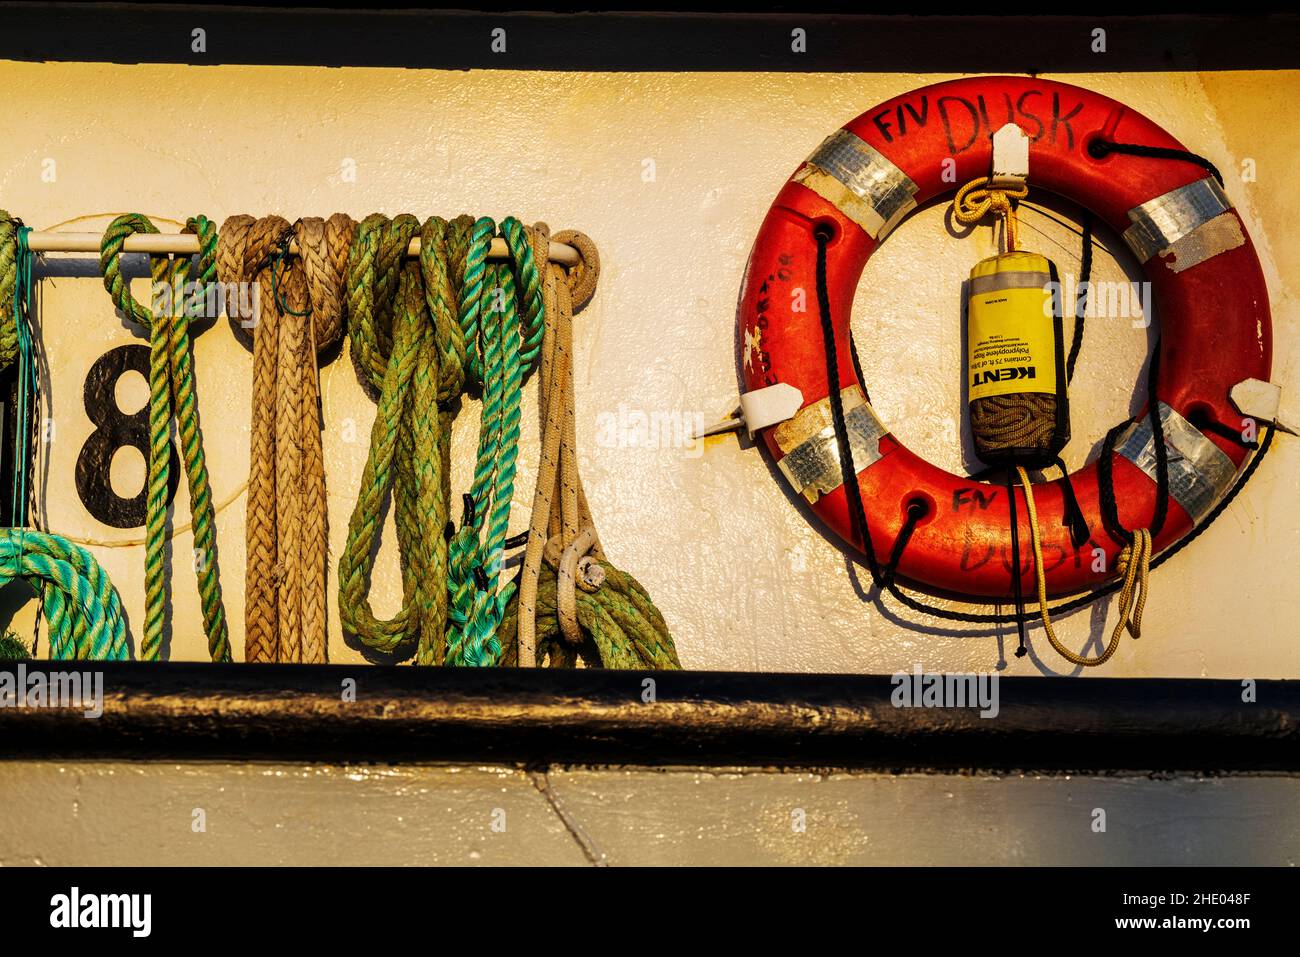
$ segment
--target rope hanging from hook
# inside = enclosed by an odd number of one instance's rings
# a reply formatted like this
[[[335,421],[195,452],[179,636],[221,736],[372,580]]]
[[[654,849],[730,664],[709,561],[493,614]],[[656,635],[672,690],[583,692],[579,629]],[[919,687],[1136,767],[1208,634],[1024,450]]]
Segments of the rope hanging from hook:
[[[213,661],[230,661],[230,650],[218,572],[214,514],[200,428],[188,322],[199,305],[184,294],[190,271],[190,259],[155,255],[150,257],[154,296],[151,310],[136,302],[121,269],[121,252],[128,235],[159,232],[149,219],[139,214],[125,214],[113,220],[102,239],[100,265],[105,287],[123,314],[147,330],[150,338],[149,411],[149,445],[146,506],[146,608],[140,657],[156,661],[161,655],[167,612],[167,584],[165,575],[166,523],[171,422],[175,418],[190,495],[194,537],[194,562],[209,653]],[[198,282],[206,287],[216,276],[217,228],[204,216],[189,218],[183,231],[199,236]]]
[[[250,467],[246,515],[245,660],[320,663],[326,662],[326,618],[327,512],[317,354],[335,343],[342,333],[342,292],[348,253],[355,225],[349,217],[338,213],[329,219],[301,219],[292,226],[281,217],[234,216],[222,223],[217,268],[226,290],[234,292],[225,305],[230,319],[253,330],[252,422],[250,432]],[[237,291],[240,284],[257,283],[255,314],[245,315],[247,304]],[[296,238],[299,256],[288,257],[289,240]]]
[[[503,663],[527,668],[543,662],[551,667],[573,667],[580,661],[607,668],[680,669],[675,646],[663,618],[642,585],[609,563],[602,548],[579,472],[575,423],[572,317],[592,299],[599,275],[599,255],[593,242],[582,233],[565,230],[553,239],[576,247],[582,261],[571,273],[554,263],[546,265],[543,280],[546,324],[540,372],[541,458],[524,560],[518,579],[518,594],[508,607],[501,629],[505,645]],[[528,232],[539,262],[551,238],[545,224],[539,223]]]

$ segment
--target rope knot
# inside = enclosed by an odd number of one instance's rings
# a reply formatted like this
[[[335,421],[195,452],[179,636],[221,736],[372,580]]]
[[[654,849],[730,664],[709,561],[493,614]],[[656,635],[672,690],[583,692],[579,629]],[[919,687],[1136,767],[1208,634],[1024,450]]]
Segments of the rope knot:
[[[1028,194],[1028,187],[1024,183],[1017,187],[994,186],[988,179],[977,179],[966,184],[958,190],[952,204],[953,218],[963,225],[974,225],[991,213],[1002,217],[1005,225],[1006,246],[1008,253],[1017,249],[1017,221],[1012,199],[1024,199]]]
[[[556,535],[546,545],[546,557],[557,570],[557,615],[562,635],[573,647],[582,644],[582,636],[579,624],[575,589],[579,588],[588,593],[594,593],[604,581],[605,573],[597,564],[593,572],[594,560],[588,555],[599,543],[595,527],[589,524],[566,546],[562,545],[562,535]]]

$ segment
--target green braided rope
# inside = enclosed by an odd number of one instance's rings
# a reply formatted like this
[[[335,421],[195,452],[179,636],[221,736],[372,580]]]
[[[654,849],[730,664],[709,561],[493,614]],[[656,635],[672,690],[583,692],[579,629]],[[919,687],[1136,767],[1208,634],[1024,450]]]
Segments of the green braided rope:
[[[449,246],[454,226],[434,216],[422,226],[420,267],[426,307],[433,326],[429,362],[436,379],[437,429],[435,440],[436,452],[424,461],[419,489],[422,513],[428,515],[432,539],[427,545],[427,593],[430,603],[417,657],[417,664],[442,664],[446,657],[446,628],[449,594],[446,586],[449,564],[449,541],[439,530],[448,524],[450,493],[450,444],[454,411],[451,404],[459,395],[465,381],[464,369],[466,350],[448,270],[451,266]]]
[[[540,354],[545,327],[544,301],[541,275],[534,258],[532,249],[523,226],[515,217],[508,217],[502,224],[502,232],[507,244],[520,288],[520,301],[523,305],[524,313],[521,328],[522,341],[519,358],[525,369],[530,368]]]
[[[509,267],[496,266],[495,278],[502,292],[503,307],[500,311],[501,375],[499,419],[494,424],[497,434],[491,507],[486,523],[486,537],[475,559],[480,562],[487,585],[475,591],[466,631],[470,642],[462,651],[462,663],[481,666],[495,664],[500,655],[500,643],[495,634],[506,604],[513,592],[513,583],[498,595],[497,586],[503,557],[512,500],[520,431],[523,366],[519,352],[520,328],[516,305],[516,289]]]
[[[432,221],[423,228],[408,214],[391,221],[376,213],[357,227],[349,257],[347,284],[353,358],[364,379],[379,396],[359,497],[349,522],[347,540],[339,562],[339,610],[342,627],[369,647],[392,653],[415,640],[421,663],[441,663],[445,614],[445,539],[449,421],[439,407],[439,395],[449,392],[455,373],[442,374],[439,355],[455,354],[445,337],[453,329],[447,289],[430,291],[420,277],[438,269],[429,259],[439,252],[438,234],[446,225]],[[380,533],[383,501],[391,493],[403,582],[403,602],[396,616],[384,622],[374,615],[369,599],[375,541]],[[418,229],[430,244],[420,264],[402,262],[405,250]]]
[[[449,587],[452,592],[448,641],[450,663],[477,666],[497,664],[501,650],[496,631],[514,588],[513,583],[498,593],[497,586],[503,558],[516,470],[520,429],[522,384],[525,371],[539,353],[545,326],[541,279],[522,225],[512,217],[501,224],[512,264],[488,266],[484,272],[486,286],[479,290],[466,281],[461,315],[472,314],[477,323],[462,322],[462,329],[476,328],[483,373],[483,390],[479,448],[470,498],[474,508],[452,542]],[[522,324],[519,309],[521,297],[525,305]]]
[[[8,361],[18,360],[17,402],[16,415],[17,429],[10,513],[12,525],[26,525],[28,497],[28,475],[31,467],[30,444],[30,413],[37,389],[35,345],[32,335],[31,313],[34,308],[33,271],[33,257],[28,243],[29,229],[0,210],[0,243],[0,262],[4,263],[0,284],[5,299],[0,309],[1,338],[13,337],[14,349]]]
[[[41,587],[43,613],[49,625],[52,659],[125,660],[129,657],[125,621],[119,597],[105,573],[88,551],[57,535],[20,529],[0,529],[0,586],[21,578]]]
[[[121,312],[150,331],[149,418],[150,433],[146,503],[146,611],[140,658],[154,661],[160,657],[166,616],[167,587],[164,564],[171,421],[174,413],[190,494],[199,591],[210,655],[213,661],[230,661],[230,651],[217,566],[214,511],[199,426],[185,295],[173,294],[166,315],[160,307],[163,286],[181,293],[189,273],[189,259],[151,256],[151,275],[155,292],[154,310],[147,310],[134,299],[119,264],[126,237],[136,233],[158,233],[157,228],[144,216],[130,213],[116,218],[103,235],[100,264],[105,287]],[[216,228],[202,216],[188,222],[186,230],[199,233],[201,251],[199,263],[200,275],[213,276],[216,238]]]
[[[215,512],[200,429],[189,327],[193,309],[201,304],[200,293],[188,305],[179,294],[169,319],[169,346],[173,364],[171,380],[178,433],[191,501],[194,553],[204,628],[212,661],[230,661],[231,656],[216,558]],[[188,219],[184,232],[197,232],[200,242],[199,264],[201,289],[216,278],[217,228],[205,216]],[[175,271],[178,294],[188,272],[189,260],[179,259]]]
[[[479,442],[474,477],[469,495],[474,508],[465,517],[451,545],[450,562],[449,660],[454,664],[479,665],[492,662],[486,660],[488,635],[475,608],[479,588],[474,571],[486,572],[486,548],[480,535],[490,510],[491,494],[495,489],[501,449],[503,413],[506,403],[506,346],[504,342],[505,316],[513,313],[513,297],[506,295],[504,276],[509,274],[499,266],[493,265],[485,270],[485,292],[489,307],[480,311],[478,323],[483,373],[483,382]]]
[[[516,218],[503,221],[500,230],[510,254],[509,264],[488,263],[487,256],[497,226],[488,218],[430,219],[420,228],[421,254],[417,270],[401,258],[416,228],[414,218],[371,215],[358,226],[349,255],[347,286],[352,356],[364,384],[378,397],[368,456],[339,564],[341,625],[369,647],[395,653],[415,642],[416,663],[478,666],[516,663],[517,579],[498,590],[517,468],[523,378],[539,355],[545,328],[542,282],[526,232]],[[594,594],[578,592],[578,621],[589,641],[583,649],[571,649],[559,634],[553,569],[544,569],[539,591],[539,653],[553,666],[572,666],[583,656],[593,664],[621,668],[680,668],[675,647],[658,610],[635,579],[605,564],[606,580]],[[482,389],[479,440],[466,515],[449,540],[450,442],[455,405],[463,389],[472,384]],[[398,613],[389,621],[376,620],[368,600],[384,499],[391,495],[403,581],[403,601]]]
[[[571,668],[577,666],[580,658],[589,666],[617,669],[679,670],[681,666],[672,638],[662,616],[643,587],[630,575],[603,561],[598,563],[605,572],[605,580],[593,594],[579,588],[575,589],[578,622],[585,640],[577,649],[568,643],[559,627],[556,596],[557,582],[555,570],[548,564],[543,565],[536,599],[537,627],[536,661],[550,667]],[[518,665],[517,629],[518,623],[518,599],[516,593],[507,606],[498,632],[502,641],[501,665],[513,667]]]
[[[18,274],[17,251],[17,231],[21,226],[21,222],[0,209],[0,370],[7,368],[18,356],[18,335],[15,298]]]
[[[487,259],[495,226],[492,220],[486,217],[481,217],[475,221],[468,239],[463,269],[457,277],[460,283],[460,322],[464,341],[467,347],[467,372],[471,378],[483,382],[483,353],[480,341],[479,325],[485,290],[485,278],[487,270]]]

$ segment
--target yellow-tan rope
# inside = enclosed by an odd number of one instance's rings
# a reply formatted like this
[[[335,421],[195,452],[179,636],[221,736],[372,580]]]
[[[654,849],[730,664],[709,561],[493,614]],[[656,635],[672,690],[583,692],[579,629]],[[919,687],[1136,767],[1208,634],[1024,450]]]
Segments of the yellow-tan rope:
[[[586,531],[589,554],[600,559],[603,555],[577,466],[572,357],[572,315],[586,304],[594,292],[599,270],[598,253],[589,239],[579,232],[562,233],[579,249],[582,264],[567,276],[562,268],[550,262],[544,271],[543,284],[546,322],[539,379],[539,407],[542,417],[541,458],[519,590],[518,662],[520,667],[534,667],[536,652],[536,602],[539,580],[548,544],[566,548]],[[558,596],[561,630],[572,641],[577,641],[578,628],[571,589]],[[528,232],[539,262],[544,262],[549,235],[547,225],[539,223]]]
[[[252,420],[246,526],[247,555],[245,660],[325,662],[327,521],[316,353],[336,341],[342,330],[341,289],[353,227],[351,220],[338,214],[327,222],[319,219],[302,220],[292,226],[281,217],[232,216],[223,226],[217,266],[229,290],[236,284],[257,281],[257,316],[244,315],[242,303],[227,301],[228,316],[253,327]],[[298,243],[299,256],[291,260],[280,254],[291,233]]]
[[[959,188],[952,204],[953,219],[964,225],[974,225],[991,213],[1003,217],[1007,252],[1014,252],[1017,248],[1017,217],[1011,200],[1025,198],[1029,192],[1026,184],[1015,187],[1000,187],[992,185],[987,179],[976,179]]]
[[[1141,623],[1148,593],[1152,541],[1149,529],[1134,529],[1134,543],[1123,548],[1119,558],[1119,570],[1124,576],[1124,582],[1119,594],[1118,607],[1120,616],[1106,648],[1099,656],[1091,657],[1076,654],[1061,643],[1055,634],[1049,614],[1045,571],[1032,484],[1025,469],[1017,465],[1017,472],[1025,493],[1030,527],[1039,605],[1045,633],[1052,647],[1065,659],[1075,665],[1089,667],[1102,665],[1112,657],[1118,647],[1123,632],[1126,628],[1135,640],[1140,638]]]
[[[573,667],[585,662],[609,668],[680,669],[676,649],[661,614],[637,581],[609,563],[603,551],[578,470],[573,375],[572,316],[592,299],[599,271],[598,251],[589,238],[577,231],[563,231],[553,237],[579,250],[580,264],[568,273],[555,263],[547,265],[542,276],[545,323],[540,370],[539,401],[542,452],[524,559],[516,592],[502,621],[503,665]],[[527,231],[538,262],[545,262],[549,233],[544,223]]]

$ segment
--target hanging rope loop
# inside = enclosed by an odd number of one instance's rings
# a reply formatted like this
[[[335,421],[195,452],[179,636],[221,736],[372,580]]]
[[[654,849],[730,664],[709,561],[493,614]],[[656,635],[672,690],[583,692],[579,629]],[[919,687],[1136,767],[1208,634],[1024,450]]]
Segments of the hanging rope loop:
[[[1012,200],[1024,199],[1028,194],[1028,187],[1023,183],[1016,187],[995,186],[987,179],[976,179],[959,188],[952,204],[953,219],[964,225],[974,225],[990,214],[1003,217],[1007,252],[1014,252],[1018,247],[1017,239],[1018,223]]]
[[[1138,529],[1133,532],[1133,542],[1122,549],[1117,560],[1117,571],[1123,578],[1118,601],[1119,617],[1106,648],[1098,656],[1079,655],[1061,643],[1055,633],[1049,609],[1040,533],[1031,480],[1023,467],[1016,468],[1025,495],[1029,516],[1038,601],[1045,634],[1054,650],[1072,664],[1084,667],[1095,667],[1106,663],[1117,651],[1122,634],[1126,629],[1134,639],[1140,638],[1142,618],[1148,596],[1149,574],[1152,551],[1152,535],[1149,529]]]
[[[579,254],[579,263],[564,272],[569,289],[572,312],[576,314],[582,311],[594,297],[600,273],[600,259],[598,250],[595,244],[586,234],[576,230],[562,230],[551,237],[552,241],[572,246]]]
[[[376,416],[357,501],[348,526],[347,540],[339,562],[339,611],[342,628],[372,649],[397,654],[414,643],[419,663],[441,663],[445,655],[446,585],[446,537],[450,412],[439,410],[439,351],[435,343],[434,326],[450,320],[446,313],[454,299],[446,288],[432,294],[442,314],[431,322],[420,272],[428,276],[428,264],[403,263],[404,250],[421,227],[415,217],[403,214],[392,220],[374,213],[358,224],[349,255],[347,289],[353,359],[362,379],[377,396]],[[375,546],[380,533],[384,499],[391,494],[403,585],[402,605],[391,619],[381,620],[373,612],[369,598]],[[427,223],[424,232],[442,228]]]
[[[119,261],[127,235],[159,232],[142,214],[126,214],[113,220],[102,238],[100,264],[105,287],[122,313],[150,331],[149,442],[146,505],[146,605],[141,657],[150,661],[160,657],[166,619],[167,587],[164,565],[171,422],[174,417],[191,499],[196,573],[210,657],[215,661],[230,661],[230,651],[218,572],[214,511],[200,430],[189,331],[191,302],[183,295],[191,261],[183,257],[152,256],[153,309],[146,309],[133,298]],[[209,275],[214,261],[215,231],[205,217],[194,217],[185,227],[200,233],[199,275]]]
[[[539,403],[541,418],[541,459],[528,533],[515,539],[526,545],[523,564],[500,627],[503,665],[574,667],[581,661],[597,667],[674,669],[681,666],[664,619],[639,583],[606,560],[579,472],[576,437],[573,368],[572,316],[592,299],[599,277],[600,259],[594,243],[582,233],[567,230],[551,237],[548,227],[542,222],[526,230],[536,261],[542,262],[550,239],[571,245],[579,251],[580,263],[567,271],[552,262],[543,271],[544,326],[539,372]]]
[[[514,587],[512,583],[498,593],[497,584],[503,562],[517,462],[523,378],[540,352],[544,328],[544,307],[536,257],[520,222],[510,217],[501,226],[510,262],[488,264],[480,284],[470,287],[468,268],[466,286],[462,291],[462,329],[473,328],[482,390],[479,446],[470,498],[474,504],[472,520],[464,523],[451,544],[449,554],[450,603],[447,658],[452,664],[487,665],[498,663],[502,651],[497,630]],[[492,236],[480,230],[490,219],[476,222],[475,233],[486,247]],[[467,314],[474,317],[473,324],[464,320]],[[477,294],[479,303],[469,301]]]
[[[16,316],[18,309],[18,234],[23,225],[21,220],[11,216],[7,211],[0,209],[0,369],[7,368],[18,356],[18,330]]]
[[[326,617],[327,513],[319,399],[318,352],[335,342],[342,331],[342,296],[348,251],[355,226],[349,217],[337,214],[328,220],[307,217],[291,224],[282,217],[230,216],[221,229],[218,260],[223,281],[229,287],[256,286],[258,315],[253,323],[253,363],[249,474],[245,530],[246,542],[245,660],[258,661],[326,662]],[[290,243],[297,241],[298,257],[288,256]]]

